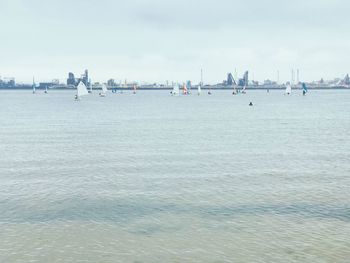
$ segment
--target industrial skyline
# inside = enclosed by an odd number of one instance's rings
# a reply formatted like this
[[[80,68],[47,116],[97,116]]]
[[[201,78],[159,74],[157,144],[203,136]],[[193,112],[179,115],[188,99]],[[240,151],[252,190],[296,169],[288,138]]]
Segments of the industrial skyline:
[[[86,68],[83,73],[79,75],[72,72],[68,72],[68,76],[64,82],[60,82],[59,79],[54,79],[50,81],[44,81],[33,78],[31,83],[18,83],[15,78],[2,78],[0,74],[0,88],[30,88],[33,86],[43,89],[50,88],[75,88],[80,82],[84,83],[86,87],[95,86],[99,86],[103,83],[110,87],[124,87],[124,88],[137,86],[142,87],[170,87],[177,83],[185,83],[189,86],[193,85],[210,86],[218,88],[232,87],[237,86],[244,87],[263,88],[268,86],[277,88],[283,86],[288,83],[297,86],[297,85],[301,86],[305,83],[314,87],[329,88],[350,88],[350,78],[348,73],[345,77],[337,78],[330,80],[321,79],[308,82],[300,80],[300,71],[299,69],[291,71],[291,77],[289,81],[283,82],[279,81],[279,70],[277,73],[276,79],[266,79],[261,82],[251,79],[249,71],[245,71],[241,78],[239,77],[236,69],[234,73],[227,73],[227,78],[215,83],[207,83],[203,81],[203,70],[200,71],[201,79],[198,83],[192,80],[184,80],[180,81],[168,80],[161,82],[156,82],[150,83],[124,80],[111,78],[101,81],[93,81],[90,77],[89,72]]]

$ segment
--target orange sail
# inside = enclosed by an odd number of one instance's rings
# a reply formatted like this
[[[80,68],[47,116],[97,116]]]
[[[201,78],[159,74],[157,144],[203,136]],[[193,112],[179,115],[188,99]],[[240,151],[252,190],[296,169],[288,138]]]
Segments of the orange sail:
[[[183,94],[186,95],[188,94],[188,91],[185,83],[183,86]]]

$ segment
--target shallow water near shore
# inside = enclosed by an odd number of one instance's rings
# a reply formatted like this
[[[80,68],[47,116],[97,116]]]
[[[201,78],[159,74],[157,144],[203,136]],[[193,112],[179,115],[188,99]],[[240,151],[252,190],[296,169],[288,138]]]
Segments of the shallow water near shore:
[[[350,90],[311,91],[305,97],[297,90],[290,96],[284,96],[282,91],[250,91],[245,95],[232,96],[230,91],[215,91],[211,94],[171,97],[167,91],[140,91],[135,95],[130,92],[100,98],[96,92],[76,103],[73,91],[51,91],[34,95],[27,91],[0,91],[0,262],[347,262],[350,257]],[[247,106],[252,100],[254,107]]]

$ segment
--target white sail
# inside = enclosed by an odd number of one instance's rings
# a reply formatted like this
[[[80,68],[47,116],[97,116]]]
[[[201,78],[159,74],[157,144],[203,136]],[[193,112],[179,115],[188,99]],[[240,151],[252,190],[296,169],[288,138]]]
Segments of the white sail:
[[[80,97],[86,95],[88,95],[89,94],[87,89],[85,85],[81,80],[77,87],[77,96]]]
[[[290,95],[292,92],[292,88],[290,83],[287,83],[286,86],[285,94]]]
[[[102,84],[102,93],[106,94],[108,90],[106,84]]]
[[[176,83],[173,87],[173,89],[172,94],[175,95],[179,95],[180,91],[178,83],[177,85]]]
[[[198,85],[198,95],[202,94],[201,93],[201,85]]]

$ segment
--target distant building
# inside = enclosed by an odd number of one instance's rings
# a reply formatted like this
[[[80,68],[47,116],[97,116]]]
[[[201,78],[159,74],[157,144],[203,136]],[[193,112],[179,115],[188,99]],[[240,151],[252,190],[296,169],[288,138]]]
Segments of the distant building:
[[[245,87],[246,86],[248,86],[248,80],[249,82],[248,75],[249,74],[248,71],[246,71],[243,78],[244,80]]]
[[[0,87],[3,88],[14,88],[16,85],[15,78],[4,78],[2,81],[0,78]]]
[[[82,74],[80,81],[81,81],[88,87],[89,86],[88,71],[89,70],[85,70],[84,74]]]
[[[249,72],[247,70],[244,74],[242,79],[239,79],[238,84],[238,85],[243,87],[244,86],[248,86],[249,81],[248,76]]]
[[[39,83],[39,87],[37,88],[42,89],[49,88],[51,87],[59,84],[60,83],[55,80],[51,81],[53,82],[41,82]]]
[[[68,73],[67,85],[72,85],[76,86],[76,80],[74,74],[71,72]]]
[[[234,79],[232,74],[230,73],[228,73],[227,78],[227,80],[225,84],[229,86],[232,86],[236,84],[236,81]]]
[[[107,81],[107,85],[110,87],[116,86],[115,80],[114,79],[110,79]]]
[[[344,84],[346,85],[350,85],[350,81],[349,74],[347,74],[344,79]]]
[[[74,74],[71,72],[68,73],[67,85],[74,85],[74,86],[78,85],[81,80],[87,87],[91,84],[90,83],[88,76],[88,70],[85,70],[84,74],[81,75],[81,78],[75,78]]]
[[[278,82],[274,81],[267,79],[268,80],[264,80],[264,85],[277,85],[277,83]]]

